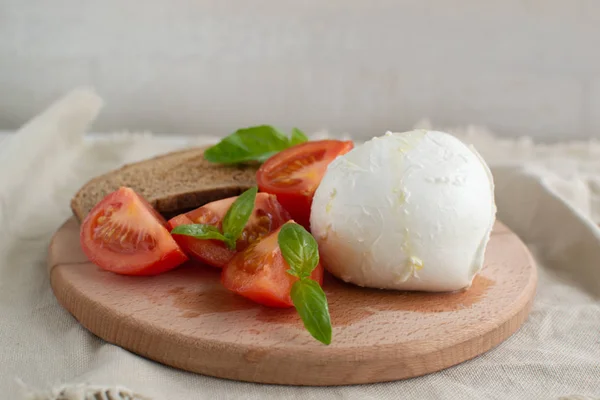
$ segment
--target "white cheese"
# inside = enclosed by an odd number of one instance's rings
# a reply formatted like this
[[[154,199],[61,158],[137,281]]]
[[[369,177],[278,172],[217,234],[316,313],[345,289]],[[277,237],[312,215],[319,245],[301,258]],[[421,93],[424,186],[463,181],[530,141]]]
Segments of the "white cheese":
[[[388,133],[357,146],[350,152],[335,159],[329,166],[314,196],[311,214],[311,230],[317,241],[324,266],[333,274],[343,280],[360,286],[389,289],[431,291],[452,291],[469,287],[474,277],[483,267],[484,254],[496,216],[493,179],[488,167],[475,150],[449,134],[437,131],[416,130],[402,133]]]

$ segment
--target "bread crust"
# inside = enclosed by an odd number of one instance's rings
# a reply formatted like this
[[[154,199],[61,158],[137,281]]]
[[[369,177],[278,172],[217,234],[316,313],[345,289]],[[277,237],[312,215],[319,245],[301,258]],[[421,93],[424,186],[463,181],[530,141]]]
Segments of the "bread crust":
[[[128,186],[141,195],[166,218],[201,206],[215,200],[238,195],[256,184],[255,177],[259,164],[230,166],[211,163],[204,159],[203,153],[207,146],[186,149],[160,155],[138,162],[126,164],[117,169],[96,177],[84,184],[71,200],[71,209],[76,218],[81,222],[95,205],[108,194],[122,186]]]

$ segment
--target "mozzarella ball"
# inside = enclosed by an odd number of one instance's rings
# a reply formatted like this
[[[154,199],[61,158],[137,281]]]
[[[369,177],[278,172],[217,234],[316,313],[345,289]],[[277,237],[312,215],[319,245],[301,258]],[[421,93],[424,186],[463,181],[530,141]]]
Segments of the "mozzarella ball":
[[[487,165],[475,150],[450,134],[437,131],[416,130],[402,133],[388,133],[357,146],[348,153],[335,159],[329,166],[314,196],[311,212],[311,230],[318,243],[324,267],[343,281],[366,287],[386,289],[444,292],[468,288],[483,265],[485,251],[496,216],[493,178]]]

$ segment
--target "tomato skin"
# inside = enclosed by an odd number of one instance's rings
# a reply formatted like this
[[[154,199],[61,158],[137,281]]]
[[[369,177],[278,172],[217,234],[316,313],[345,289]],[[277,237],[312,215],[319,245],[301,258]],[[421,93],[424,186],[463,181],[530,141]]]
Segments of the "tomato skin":
[[[290,268],[284,258],[278,245],[277,238],[280,228],[279,228],[241,252],[237,253],[223,269],[221,277],[221,281],[224,287],[261,305],[277,308],[289,308],[294,306],[290,294],[292,286],[298,279],[287,272]],[[310,278],[322,285],[324,269],[320,262],[313,271]]]
[[[162,216],[151,207],[148,202],[130,188],[122,187],[108,195],[95,206],[85,218],[80,228],[80,242],[82,249],[90,261],[105,270],[124,275],[156,275],[175,268],[184,263],[188,258],[173,239],[165,227],[166,222]]]
[[[313,190],[312,193],[292,193],[280,192],[276,194],[278,200],[290,213],[293,219],[303,226],[306,230],[310,232],[310,217],[314,192]],[[264,191],[271,190],[267,187],[261,188],[259,185],[259,189]]]
[[[222,241],[198,239],[184,235],[173,234],[173,238],[177,241],[188,256],[213,267],[221,268],[225,265],[235,256],[236,252],[244,250],[248,245],[278,228],[291,218],[289,214],[281,205],[275,196],[265,193],[257,193],[254,210],[240,238],[236,243],[236,250],[229,250]],[[168,221],[169,231],[180,225],[200,223],[213,225],[222,230],[222,220],[230,206],[238,196],[209,203],[192,211],[176,216]]]
[[[354,148],[354,143],[350,141],[334,140],[321,140],[317,141],[309,141],[286,149],[274,155],[265,161],[257,171],[256,178],[259,191],[274,194],[283,207],[288,210],[291,215],[292,219],[310,231],[310,214],[314,193],[319,185],[330,163],[337,157],[347,153]]]

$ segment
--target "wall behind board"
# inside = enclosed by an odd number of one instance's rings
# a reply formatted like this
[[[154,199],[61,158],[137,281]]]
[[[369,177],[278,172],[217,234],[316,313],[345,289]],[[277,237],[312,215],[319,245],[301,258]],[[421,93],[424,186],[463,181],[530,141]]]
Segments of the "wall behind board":
[[[441,126],[482,124],[506,136],[529,135],[540,140],[600,137],[600,1],[590,0],[448,0],[444,1],[290,0],[172,0],[93,1],[71,0],[0,0],[0,129],[15,129],[61,94],[80,84],[93,85],[107,103],[93,130],[102,131],[124,129],[191,134],[202,132],[225,134],[243,126],[268,122],[286,129],[295,125],[308,131],[326,129],[367,137],[391,130],[407,130],[424,117]]]

